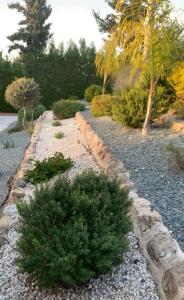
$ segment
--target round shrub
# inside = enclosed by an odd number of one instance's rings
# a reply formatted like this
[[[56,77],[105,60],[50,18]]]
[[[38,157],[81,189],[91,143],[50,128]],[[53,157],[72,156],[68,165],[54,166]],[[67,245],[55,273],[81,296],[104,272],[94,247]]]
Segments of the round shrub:
[[[126,235],[131,228],[131,224],[129,215],[131,203],[128,197],[128,191],[121,188],[115,179],[111,181],[103,174],[98,175],[92,171],[87,171],[70,181],[65,178],[60,178],[52,187],[43,186],[38,189],[29,203],[22,203],[18,205],[18,209],[20,216],[20,237],[18,244],[19,257],[17,261],[18,265],[22,271],[27,273],[37,279],[39,285],[43,287],[70,286],[74,284],[81,284],[86,282],[92,277],[111,271],[113,265],[119,264],[122,260],[122,255],[127,249],[128,245]]]
[[[8,103],[12,105],[15,109],[19,109],[23,107],[26,108],[24,107],[34,108],[40,98],[40,93],[38,84],[34,81],[34,79],[22,77],[16,80],[7,87],[5,94],[5,98]]]
[[[145,118],[146,113],[148,96],[148,92],[144,90],[141,88],[133,88],[135,89],[126,90],[123,92],[122,97],[113,102],[112,109],[112,114],[114,119],[124,126],[129,126],[135,128],[142,126],[143,123]]]
[[[76,112],[81,111],[83,111],[85,108],[85,106],[78,101],[72,100],[61,100],[57,102],[53,105],[53,112],[56,117],[60,120],[62,119],[66,119],[71,118],[75,116]]]
[[[119,99],[119,97],[110,95],[102,95],[100,96],[96,96],[92,101],[91,109],[92,113],[95,117],[106,116],[112,116],[112,106],[113,102]]]
[[[90,85],[85,91],[84,97],[88,102],[92,101],[93,98],[97,96],[102,94],[102,87],[98,85]]]

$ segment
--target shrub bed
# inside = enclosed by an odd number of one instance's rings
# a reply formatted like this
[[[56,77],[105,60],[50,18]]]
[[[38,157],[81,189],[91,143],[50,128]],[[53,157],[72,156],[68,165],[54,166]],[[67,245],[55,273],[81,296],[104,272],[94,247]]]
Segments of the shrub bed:
[[[66,119],[71,118],[75,116],[76,112],[81,111],[83,111],[85,108],[85,106],[78,101],[74,100],[61,100],[57,102],[53,105],[53,112],[56,117],[60,120],[62,119]]]
[[[106,116],[112,116],[112,108],[113,102],[114,102],[120,98],[116,96],[112,96],[109,94],[110,95],[106,95],[96,96],[92,101],[91,109],[92,113],[95,117]]]
[[[97,96],[102,94],[102,87],[98,85],[91,85],[85,90],[84,97],[88,102],[91,102],[93,98]]]
[[[27,172],[25,176],[25,180],[30,183],[35,184],[48,181],[49,180],[56,175],[60,173],[64,173],[67,169],[71,168],[73,164],[70,158],[66,159],[64,157],[62,153],[56,152],[53,157],[49,157],[48,159],[44,159],[43,161],[34,161],[35,165],[34,169]]]
[[[20,255],[17,261],[18,265],[22,271],[27,273],[37,279],[39,285],[43,287],[68,286],[85,283],[92,277],[111,271],[113,265],[119,264],[122,260],[122,254],[126,251],[128,247],[126,235],[131,228],[131,224],[129,215],[131,203],[128,197],[128,191],[120,188],[118,182],[114,180],[110,180],[103,174],[98,175],[92,171],[88,171],[77,176],[72,182],[65,178],[61,178],[55,183],[53,187],[43,186],[36,191],[34,196],[29,203],[23,203],[18,205],[18,209],[20,216],[20,238],[18,242],[18,250]]]

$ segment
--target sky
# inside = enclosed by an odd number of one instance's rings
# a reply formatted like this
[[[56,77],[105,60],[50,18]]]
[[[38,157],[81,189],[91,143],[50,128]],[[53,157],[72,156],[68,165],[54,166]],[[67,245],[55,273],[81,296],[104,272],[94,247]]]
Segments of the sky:
[[[110,10],[109,6],[105,3],[105,0],[47,0],[51,5],[53,10],[51,16],[49,20],[52,24],[51,30],[53,34],[54,39],[57,45],[63,40],[66,44],[72,38],[77,44],[81,37],[84,37],[88,43],[94,42],[98,49],[102,44],[102,34],[99,33],[97,25],[94,18],[92,14],[92,10],[100,11],[101,15],[105,16]],[[13,2],[17,2],[17,0],[0,0],[0,52],[2,49],[3,54],[7,54],[8,50],[8,46],[10,43],[7,38],[7,36],[15,32],[18,28],[18,22],[22,19],[22,15],[13,10],[8,9],[8,3]],[[184,12],[179,11],[180,7],[184,9],[184,0],[172,0],[172,2],[176,8],[176,13],[180,18],[184,20]]]

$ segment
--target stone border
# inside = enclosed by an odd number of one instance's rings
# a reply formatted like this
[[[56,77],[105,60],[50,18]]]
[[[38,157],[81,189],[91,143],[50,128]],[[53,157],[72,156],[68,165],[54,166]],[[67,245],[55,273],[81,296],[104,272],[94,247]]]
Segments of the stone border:
[[[136,191],[134,183],[130,181],[130,175],[126,170],[123,163],[113,156],[109,149],[92,128],[90,124],[80,112],[78,112],[75,117],[76,121],[80,127],[80,129],[87,141],[88,145],[100,167],[109,175],[115,177],[119,180],[122,187],[126,187],[130,189],[129,196],[133,199],[132,212],[131,212],[134,228],[134,233],[139,240],[141,249],[144,255],[147,259],[155,282],[158,288],[162,300],[184,300],[184,254],[175,239],[171,235],[168,229],[164,226],[160,214],[153,210],[151,204],[148,200],[139,197]]]

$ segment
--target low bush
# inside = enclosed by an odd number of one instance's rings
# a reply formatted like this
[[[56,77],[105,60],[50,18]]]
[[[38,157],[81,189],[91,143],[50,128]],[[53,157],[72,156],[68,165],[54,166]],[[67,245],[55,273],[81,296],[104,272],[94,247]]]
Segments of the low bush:
[[[3,141],[3,145],[4,149],[11,149],[15,147],[15,144],[13,140],[8,140],[4,142]]]
[[[35,108],[34,113],[34,118],[35,120],[39,118],[46,110],[45,106],[41,104],[40,104]]]
[[[171,154],[172,160],[173,158],[175,163],[176,162],[180,169],[184,170],[184,145],[176,145],[172,142],[170,143],[166,146],[166,150]]]
[[[74,96],[72,95],[67,99],[72,100],[80,100],[78,96]]]
[[[133,88],[135,89],[125,90],[120,98],[113,102],[112,108],[112,112],[113,118],[114,119],[118,122],[124,126],[129,126],[135,128],[141,126],[144,121],[146,112],[148,95],[147,91],[142,90],[142,88]]]
[[[184,100],[180,100],[178,99],[173,105],[173,107],[175,111],[178,118],[183,119],[184,119]]]
[[[19,257],[17,263],[21,271],[25,272],[37,279],[39,286],[48,288],[49,287],[68,286],[85,283],[91,278],[111,271],[112,266],[122,262],[123,254],[128,249],[128,244],[126,235],[131,228],[130,213],[131,202],[128,196],[128,191],[120,188],[116,180],[110,180],[103,174],[98,175],[92,171],[88,171],[76,176],[73,181],[63,178],[58,179],[52,187],[43,186],[38,189],[29,203],[22,203],[18,205],[18,209],[20,216],[20,237],[18,244]]]
[[[98,85],[91,85],[85,90],[84,97],[88,102],[91,102],[93,98],[97,96],[102,94],[102,87]]]
[[[63,132],[59,132],[55,133],[54,137],[55,135],[55,138],[60,139],[62,139],[64,136]]]
[[[85,106],[78,101],[74,100],[61,100],[57,102],[53,105],[53,112],[56,117],[60,120],[74,117],[77,111],[83,111],[85,108]]]
[[[34,161],[35,165],[33,170],[30,170],[26,173],[25,178],[26,182],[28,182],[32,184],[35,184],[48,181],[55,176],[59,174],[63,173],[70,168],[73,164],[73,163],[70,158],[65,159],[62,153],[60,153],[56,152],[53,157],[49,157],[48,159],[44,159],[43,161]]]
[[[120,98],[117,96],[106,95],[102,95],[100,96],[96,96],[92,101],[91,109],[92,113],[95,117],[106,116],[111,116],[112,114],[112,108],[113,102],[114,102]]]
[[[57,120],[56,120],[52,122],[52,126],[57,127],[61,126],[61,122]]]

